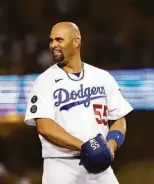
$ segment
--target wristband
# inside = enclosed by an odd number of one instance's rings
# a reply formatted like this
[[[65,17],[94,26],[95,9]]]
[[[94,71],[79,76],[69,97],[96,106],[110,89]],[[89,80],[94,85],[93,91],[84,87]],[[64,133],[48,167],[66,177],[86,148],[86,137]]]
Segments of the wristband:
[[[117,130],[113,130],[109,132],[106,138],[106,141],[108,141],[112,139],[116,141],[118,148],[123,144],[125,137],[125,136],[121,131]]]

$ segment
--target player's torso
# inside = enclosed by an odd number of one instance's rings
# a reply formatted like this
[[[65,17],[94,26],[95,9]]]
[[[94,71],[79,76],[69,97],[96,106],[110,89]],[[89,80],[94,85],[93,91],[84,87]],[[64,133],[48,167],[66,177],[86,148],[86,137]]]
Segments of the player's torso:
[[[53,79],[51,97],[53,100],[55,108],[55,121],[59,123],[63,128],[71,134],[85,141],[93,137],[98,133],[102,133],[105,137],[108,131],[107,114],[107,101],[105,88],[106,84],[105,80],[107,80],[101,75],[99,70],[98,74],[96,68],[94,71],[85,66],[84,72],[81,73],[79,78],[73,74],[69,74],[69,76],[61,69],[57,69],[57,75]]]

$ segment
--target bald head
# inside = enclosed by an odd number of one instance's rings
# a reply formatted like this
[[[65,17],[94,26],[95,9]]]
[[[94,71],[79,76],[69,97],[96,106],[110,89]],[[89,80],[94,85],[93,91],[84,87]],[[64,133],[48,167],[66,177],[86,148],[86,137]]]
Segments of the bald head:
[[[75,24],[71,22],[59,22],[61,23],[57,23],[52,29],[51,32],[53,33],[57,32],[63,35],[68,35],[73,38],[76,38],[74,37],[81,39],[81,35],[79,29],[76,24]]]
[[[52,28],[50,36],[50,47],[52,51],[53,59],[58,62],[60,62],[65,60],[69,61],[68,60],[76,55],[80,55],[81,37],[79,29],[74,23],[70,22],[61,22],[57,24]]]

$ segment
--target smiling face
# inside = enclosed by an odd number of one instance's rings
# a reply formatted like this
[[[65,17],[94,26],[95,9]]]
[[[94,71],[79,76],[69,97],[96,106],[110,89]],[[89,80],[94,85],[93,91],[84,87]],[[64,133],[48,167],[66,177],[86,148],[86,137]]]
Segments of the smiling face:
[[[55,25],[51,31],[50,38],[50,50],[51,48],[53,58],[55,62],[61,62],[66,61],[75,54],[75,50],[79,45],[78,43],[77,45],[79,38],[77,36],[76,31],[72,25],[73,24],[64,23],[60,23],[56,25]]]
[[[56,37],[54,38],[53,36],[50,40],[50,47],[54,61],[56,62],[60,62],[64,60],[65,56],[64,58],[64,51],[65,45],[64,43],[62,45],[62,42],[64,42],[64,39],[65,38],[60,37]]]

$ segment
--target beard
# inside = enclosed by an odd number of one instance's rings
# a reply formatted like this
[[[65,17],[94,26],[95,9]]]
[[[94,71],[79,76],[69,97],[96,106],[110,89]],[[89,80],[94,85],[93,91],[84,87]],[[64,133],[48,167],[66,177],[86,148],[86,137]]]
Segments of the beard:
[[[53,60],[58,63],[62,62],[64,60],[64,56],[62,52],[60,51],[58,51],[58,53],[53,50],[52,53]]]

